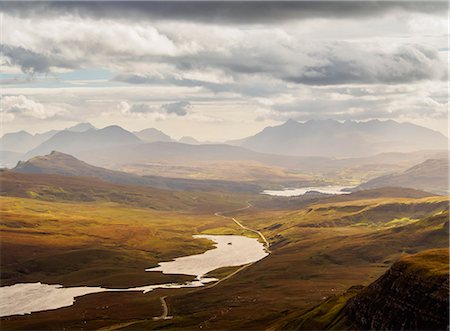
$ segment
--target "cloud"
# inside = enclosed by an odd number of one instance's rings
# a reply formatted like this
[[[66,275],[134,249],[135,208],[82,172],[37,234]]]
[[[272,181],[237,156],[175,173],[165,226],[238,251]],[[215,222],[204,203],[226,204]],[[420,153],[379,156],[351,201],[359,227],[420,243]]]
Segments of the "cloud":
[[[186,116],[191,108],[191,104],[186,101],[182,101],[171,103],[163,104],[158,107],[153,107],[147,104],[141,103],[136,103],[131,105],[126,101],[121,101],[117,106],[117,108],[122,114],[127,115],[133,115],[141,117],[148,117],[149,115],[158,119],[165,119],[168,115],[181,116]]]
[[[43,55],[21,47],[14,47],[7,45],[1,45],[0,48],[1,53],[6,59],[9,65],[16,65],[20,67],[23,72],[28,73],[45,73],[49,72],[50,63],[48,59]]]
[[[5,96],[1,98],[1,109],[2,115],[11,120],[17,116],[22,117],[34,118],[43,120],[47,119],[62,118],[67,114],[66,110],[59,107],[50,105],[46,106],[40,103],[28,98],[23,95],[16,96]]]
[[[292,95],[273,104],[263,107],[257,111],[257,120],[261,121],[270,119],[279,121],[283,121],[291,118],[303,121],[311,119],[361,120],[376,119],[436,119],[447,120],[448,100],[442,99],[439,86],[428,86],[420,84],[414,85],[398,85],[390,86],[380,85],[351,87],[351,85],[344,87],[329,87],[311,88],[303,91],[303,95]]]
[[[132,114],[145,114],[154,113],[158,110],[146,104],[134,104],[130,105],[129,103],[125,101],[121,101],[117,106],[117,107],[121,113],[125,115]]]
[[[139,1],[131,3],[127,1],[98,2],[78,1],[59,1],[30,3],[16,2],[7,2],[2,5],[2,10],[13,15],[24,17],[35,17],[68,15],[81,17],[138,20],[175,20],[224,24],[232,23],[249,24],[272,23],[291,20],[295,21],[316,18],[359,18],[380,16],[392,12],[415,12],[444,15],[448,7],[445,1],[401,1],[286,1],[282,2],[274,1],[251,1],[247,2],[235,1],[208,2],[202,1]]]
[[[73,15],[64,17],[25,19],[16,16],[4,15],[4,54],[10,66],[19,66],[25,72],[46,72],[71,68],[107,68],[116,74],[116,80],[136,84],[156,84],[192,87],[203,87],[215,93],[228,92],[257,94],[254,83],[259,81],[258,88],[263,88],[264,82],[280,82],[310,85],[371,84],[381,83],[396,84],[426,80],[446,80],[446,64],[436,47],[397,39],[388,42],[379,39],[333,40],[315,37],[314,31],[307,35],[295,25],[281,24],[274,26],[252,26],[245,29],[233,25],[223,26],[202,23],[131,21],[124,13],[124,19],[107,18],[99,20],[89,16],[81,18]],[[198,72],[213,72],[219,79],[209,79],[199,76]],[[362,25],[361,29],[368,29],[362,20],[353,22],[352,28]],[[382,7],[386,4],[371,2],[370,6]],[[316,5],[310,4],[304,8],[312,9]],[[326,24],[339,24],[335,19]],[[400,8],[403,4],[397,4],[392,8]],[[350,2],[358,7],[361,2]]]
[[[165,112],[169,114],[175,114],[178,116],[183,116],[187,115],[189,110],[191,109],[191,105],[189,102],[185,101],[182,101],[173,103],[166,104],[161,106],[161,109]]]
[[[318,64],[305,67],[303,71],[295,75],[288,75],[283,78],[292,82],[311,85],[322,85],[372,83],[398,84],[430,79],[435,80],[447,80],[447,72],[442,70],[445,65],[440,58],[437,50],[421,45],[402,45],[391,50],[385,51],[373,49],[375,45],[363,45],[357,46],[338,43],[317,54],[317,58],[321,59]]]

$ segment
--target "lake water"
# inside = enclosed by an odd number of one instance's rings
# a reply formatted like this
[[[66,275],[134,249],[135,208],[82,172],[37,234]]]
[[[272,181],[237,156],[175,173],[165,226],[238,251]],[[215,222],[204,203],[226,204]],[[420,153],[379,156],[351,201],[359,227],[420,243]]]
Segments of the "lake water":
[[[223,235],[196,235],[195,238],[205,238],[214,241],[216,248],[208,251],[202,254],[177,258],[173,261],[160,263],[158,267],[147,269],[145,271],[161,271],[165,274],[179,274],[192,275],[196,276],[200,279],[204,275],[213,270],[226,266],[238,266],[257,261],[268,255],[264,249],[264,245],[257,240],[243,236]]]
[[[352,192],[341,191],[346,188],[352,188],[348,186],[321,186],[319,187],[312,187],[292,188],[288,188],[280,190],[265,190],[261,193],[274,196],[282,196],[286,197],[303,195],[308,192],[313,191],[322,193],[327,194],[348,194]]]
[[[53,285],[38,283],[21,283],[8,286],[0,287],[0,317],[15,315],[60,308],[72,305],[77,297],[93,293],[127,291],[139,291],[145,293],[160,288],[200,287],[210,282],[217,281],[217,279],[204,277],[209,271],[228,266],[238,266],[257,261],[268,255],[263,244],[256,239],[242,236],[220,235],[197,235],[193,238],[205,238],[215,242],[215,248],[200,254],[177,258],[172,261],[160,263],[157,267],[146,269],[146,271],[161,271],[166,274],[183,274],[196,276],[196,280],[184,283],[172,283],[153,285],[124,289],[114,289],[98,287],[64,287],[60,285]]]

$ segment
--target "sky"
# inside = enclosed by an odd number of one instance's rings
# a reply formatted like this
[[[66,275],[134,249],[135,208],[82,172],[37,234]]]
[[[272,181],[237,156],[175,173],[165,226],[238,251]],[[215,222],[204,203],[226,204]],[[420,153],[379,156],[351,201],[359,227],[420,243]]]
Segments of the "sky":
[[[204,1],[126,2],[115,1],[111,2],[3,2],[1,9],[1,128],[3,133],[24,130],[34,133],[64,128],[80,122],[90,122],[98,128],[117,123],[132,132],[154,126],[175,138],[191,136],[201,140],[218,141],[241,138],[255,133],[267,126],[276,125],[291,118],[300,121],[327,119],[364,121],[373,119],[407,121],[428,127],[448,135],[448,2],[332,1],[317,1],[289,2],[208,2]]]

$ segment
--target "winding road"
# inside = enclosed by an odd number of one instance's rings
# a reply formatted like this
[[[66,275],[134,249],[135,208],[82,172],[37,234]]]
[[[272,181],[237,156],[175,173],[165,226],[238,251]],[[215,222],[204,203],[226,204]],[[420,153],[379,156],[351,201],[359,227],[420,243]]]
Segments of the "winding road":
[[[270,244],[266,238],[260,231],[256,230],[250,228],[245,226],[233,217],[224,216],[223,213],[227,213],[241,211],[249,208],[253,206],[248,202],[246,203],[249,204],[245,207],[230,211],[222,212],[216,212],[214,215],[219,217],[228,218],[230,219],[236,224],[243,229],[257,234],[262,240],[264,242],[265,248],[268,253],[270,253]]]
[[[171,319],[174,317],[172,316],[168,316],[169,311],[167,303],[165,299],[167,298],[167,296],[164,296],[160,297],[161,304],[163,308],[163,314],[158,317],[153,317],[153,320],[164,320]]]
[[[230,219],[236,224],[243,229],[254,233],[258,235],[264,243],[265,249],[269,254],[271,253],[270,249],[270,244],[264,235],[259,231],[245,226],[233,217],[225,216],[224,217],[223,213],[228,213],[241,211],[253,207],[249,202],[246,203],[249,204],[245,207],[230,211],[217,212],[213,215],[220,217]],[[256,262],[252,262],[244,265],[230,274],[211,285],[200,288],[197,290],[203,290],[212,288],[241,272],[241,271],[255,263]],[[163,314],[158,317],[153,317],[153,320],[163,320],[172,319],[174,316],[168,316],[169,312],[168,306],[166,300],[167,296],[161,296],[160,299],[163,310]]]

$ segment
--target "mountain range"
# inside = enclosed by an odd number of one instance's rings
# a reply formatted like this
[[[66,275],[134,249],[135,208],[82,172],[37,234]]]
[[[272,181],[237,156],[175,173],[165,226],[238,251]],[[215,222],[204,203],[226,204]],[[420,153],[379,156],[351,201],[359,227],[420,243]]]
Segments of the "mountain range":
[[[312,120],[302,123],[295,121],[291,119],[281,125],[266,128],[255,135],[236,141],[230,141],[229,143],[247,148],[256,151],[273,154],[311,156],[344,157],[356,157],[367,156],[385,152],[409,152],[428,149],[448,149],[448,138],[436,131],[410,123],[401,123],[391,120],[386,121],[374,120],[363,122],[349,121],[341,122],[333,120]]]
[[[130,132],[118,126],[109,126],[102,129],[77,132],[66,130],[61,131],[52,136],[52,137],[24,155],[25,160],[34,156],[47,154],[54,150],[56,150],[72,154],[88,150],[93,150],[126,145],[142,143],[140,139]]]
[[[0,150],[5,151],[17,153],[25,153],[29,151],[43,143],[54,136],[56,134],[63,131],[78,132],[85,132],[89,130],[95,130],[96,128],[89,123],[79,123],[61,131],[57,130],[52,130],[42,133],[38,133],[33,135],[25,131],[20,131],[11,133],[7,133],[3,135],[0,139]]]
[[[340,122],[332,120],[310,121],[303,123],[290,120],[281,125],[266,128],[255,135],[238,141],[230,141],[226,143],[202,143],[191,137],[182,137],[178,142],[163,132],[153,128],[148,128],[140,131],[130,132],[116,125],[98,129],[88,123],[81,123],[61,131],[54,130],[39,134],[32,135],[24,131],[5,134],[0,140],[2,160],[1,167],[12,167],[20,160],[27,160],[35,156],[47,154],[54,150],[73,155],[92,164],[109,167],[132,163],[165,162],[177,162],[181,164],[188,161],[203,162],[248,161],[305,171],[334,171],[338,168],[346,167],[350,164],[357,166],[363,164],[380,164],[379,158],[371,159],[375,154],[382,153],[382,159],[395,157],[401,162],[407,156],[399,154],[427,150],[432,151],[448,149],[448,138],[438,132],[409,123],[398,123],[394,121]],[[426,157],[415,161],[424,161]]]

